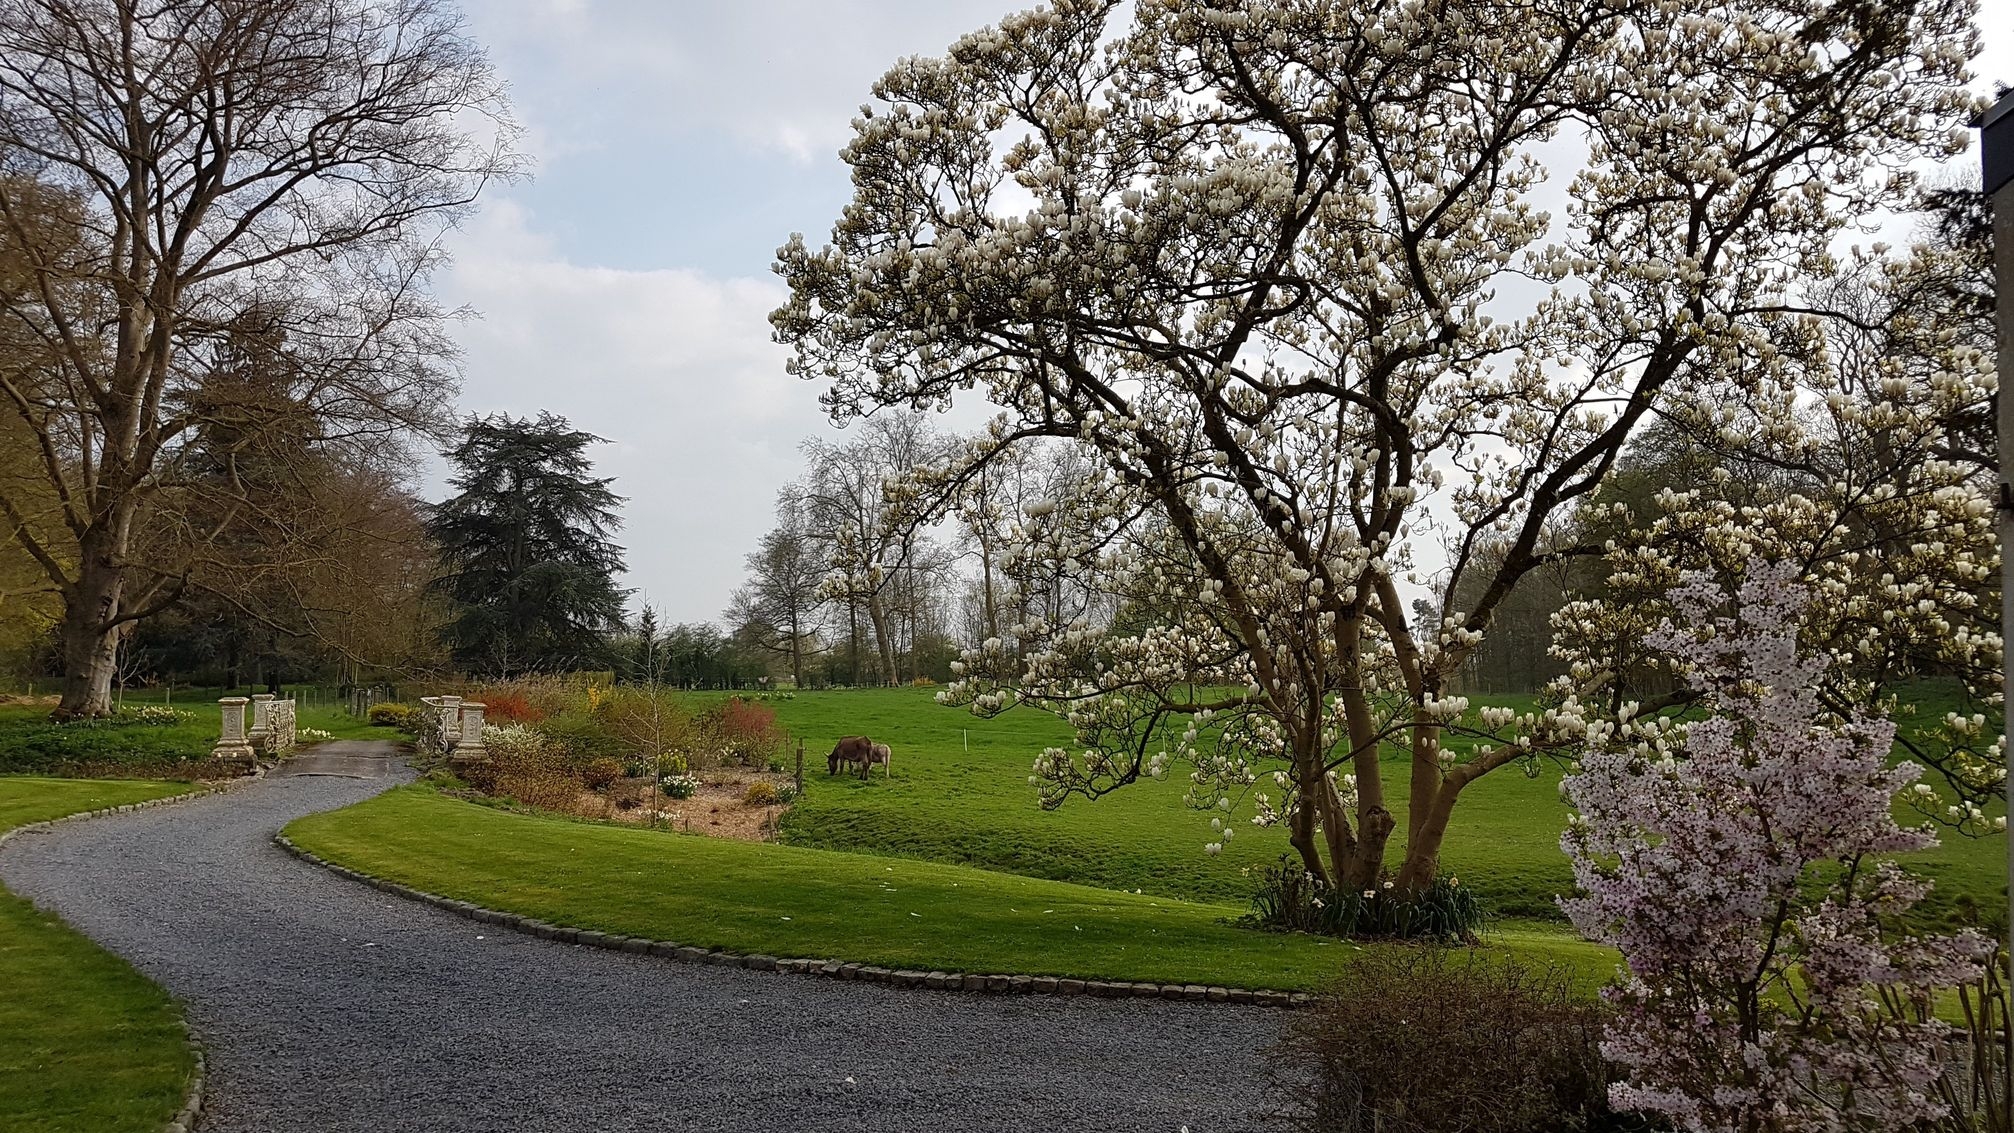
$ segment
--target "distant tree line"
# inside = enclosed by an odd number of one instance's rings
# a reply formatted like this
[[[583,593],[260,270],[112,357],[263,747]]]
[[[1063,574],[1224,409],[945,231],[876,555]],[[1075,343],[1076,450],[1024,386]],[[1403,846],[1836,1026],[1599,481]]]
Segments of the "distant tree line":
[[[1076,576],[1060,556],[1007,552],[1024,534],[1058,547],[1082,541],[1068,508],[1049,509],[1033,521],[1028,510],[1040,501],[1066,499],[1093,475],[1092,467],[1074,447],[1063,443],[1033,451],[966,484],[934,485],[916,480],[917,471],[941,464],[967,441],[935,431],[921,414],[895,413],[864,419],[841,442],[815,438],[803,444],[805,473],[778,493],[774,525],[745,560],[746,578],[724,613],[724,647],[761,662],[767,678],[801,687],[894,685],[949,680],[961,651],[991,639],[1012,642],[1032,616],[1059,623],[1082,616],[1111,617],[1119,606],[1116,591]]]

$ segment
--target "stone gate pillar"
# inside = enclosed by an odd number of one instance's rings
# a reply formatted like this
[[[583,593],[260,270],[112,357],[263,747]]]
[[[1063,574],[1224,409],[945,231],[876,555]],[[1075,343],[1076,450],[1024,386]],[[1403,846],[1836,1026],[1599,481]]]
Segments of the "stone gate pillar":
[[[268,749],[272,731],[272,713],[275,696],[270,693],[258,693],[251,696],[250,721],[246,739],[256,752],[263,752]]]
[[[460,733],[454,746],[450,765],[458,770],[473,764],[484,763],[488,760],[483,738],[485,704],[478,702],[463,702],[460,706]]]
[[[441,750],[443,754],[453,751],[459,742],[461,735],[462,697],[444,694],[440,699],[441,711],[439,730]]]
[[[251,767],[255,762],[255,753],[247,738],[245,712],[248,699],[243,697],[228,697],[220,699],[222,722],[220,739],[213,749],[212,758]]]

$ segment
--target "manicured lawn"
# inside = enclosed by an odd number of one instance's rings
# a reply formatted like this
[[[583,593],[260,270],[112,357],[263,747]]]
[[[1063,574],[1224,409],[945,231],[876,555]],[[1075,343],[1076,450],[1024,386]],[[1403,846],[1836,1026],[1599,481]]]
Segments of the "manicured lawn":
[[[170,796],[187,792],[191,785],[180,782],[134,780],[93,780],[0,776],[0,833],[33,822],[44,821],[70,814]]]
[[[418,786],[401,788],[349,808],[296,820],[287,831],[298,844],[326,858],[418,888],[567,926],[785,957],[829,957],[894,967],[1297,989],[1321,987],[1354,945],[1299,935],[1269,934],[1230,925],[1240,907],[1125,893],[940,863],[736,841],[514,814],[454,800]],[[1613,974],[1614,955],[1544,927],[1504,926],[1492,941],[1525,953],[1569,963],[1591,987]]]
[[[176,1007],[166,994],[125,963],[19,897],[0,889],[0,1128],[15,1133],[155,1133],[180,1107],[193,1062]],[[114,780],[64,780],[0,777],[0,830],[76,812],[167,796],[188,790],[186,783]]]
[[[1180,769],[1163,782],[1141,782],[1095,801],[1072,799],[1056,812],[1040,811],[1026,777],[1030,761],[1045,745],[1069,746],[1069,730],[1053,716],[1017,709],[988,722],[933,703],[929,689],[817,691],[768,702],[784,725],[805,741],[808,794],[784,819],[784,839],[793,845],[859,851],[973,865],[992,870],[1222,904],[1243,904],[1252,888],[1245,870],[1271,861],[1287,849],[1284,830],[1252,828],[1240,817],[1238,836],[1213,860],[1200,850],[1211,837],[1208,815],[1185,807]],[[1559,793],[1560,768],[1547,764],[1532,778],[1516,765],[1500,769],[1468,788],[1459,804],[1443,855],[1444,866],[1477,890],[1498,915],[1514,918],[1558,919],[1554,897],[1571,889],[1571,876],[1557,842],[1567,814]],[[1912,858],[1912,865],[1937,882],[1925,919],[1940,923],[1965,920],[1974,905],[1990,920],[2005,908],[2006,860],[2003,839],[1948,836],[1938,849]],[[844,734],[867,734],[894,747],[893,781],[826,778],[824,756]],[[1406,762],[1394,750],[1384,762],[1388,798],[1404,830]],[[1922,718],[1937,719],[1944,707],[1926,702]],[[1518,698],[1494,697],[1493,702],[1519,704]]]

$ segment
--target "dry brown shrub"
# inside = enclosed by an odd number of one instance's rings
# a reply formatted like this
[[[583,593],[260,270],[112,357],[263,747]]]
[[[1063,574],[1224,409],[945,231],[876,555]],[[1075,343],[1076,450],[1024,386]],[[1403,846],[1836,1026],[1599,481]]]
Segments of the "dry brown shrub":
[[[1316,1006],[1292,1020],[1283,1044],[1288,1065],[1313,1069],[1309,1080],[1289,1084],[1289,1121],[1295,1128],[1323,1133],[1606,1133],[1643,1127],[1608,1110],[1606,1070],[1598,1050],[1603,1007],[1560,966],[1535,966],[1507,954],[1421,946],[1384,948],[1359,954]]]
[[[612,786],[622,775],[623,768],[620,762],[612,758],[603,757],[590,760],[581,766],[579,773],[581,781],[591,790],[602,791]]]
[[[510,798],[533,807],[571,812],[584,783],[569,762],[564,750],[527,728],[506,728],[496,730],[486,742],[488,762],[470,768],[464,773],[471,785],[491,796]]]
[[[653,765],[669,757],[678,756],[686,759],[688,767],[694,769],[713,766],[702,758],[707,745],[700,743],[694,715],[680,696],[669,690],[620,686],[607,692],[597,713],[608,733],[616,738],[635,759]]]

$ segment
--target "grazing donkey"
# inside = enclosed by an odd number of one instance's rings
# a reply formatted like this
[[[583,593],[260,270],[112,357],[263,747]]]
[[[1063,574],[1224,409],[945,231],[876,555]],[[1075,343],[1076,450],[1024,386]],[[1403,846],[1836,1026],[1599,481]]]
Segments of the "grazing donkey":
[[[828,758],[828,775],[837,774],[841,763],[859,764],[864,770],[874,744],[867,736],[845,736],[840,739]]]

